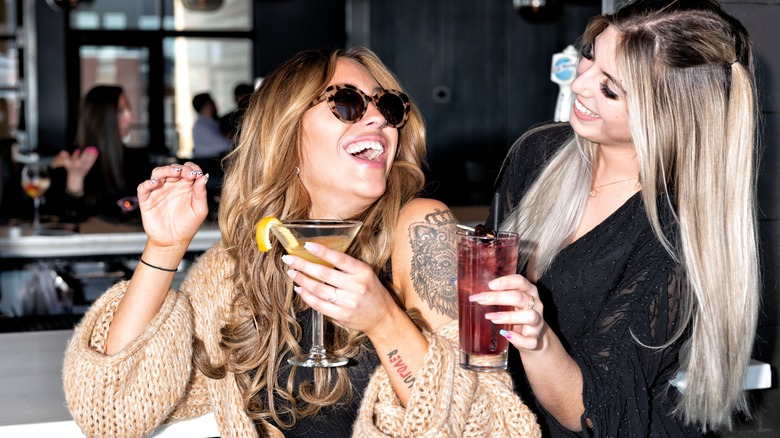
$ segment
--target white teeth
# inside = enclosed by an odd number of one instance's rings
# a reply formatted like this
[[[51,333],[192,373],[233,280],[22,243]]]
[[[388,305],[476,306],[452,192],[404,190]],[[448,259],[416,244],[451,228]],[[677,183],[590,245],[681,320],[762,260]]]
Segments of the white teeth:
[[[372,150],[365,156],[370,160],[375,160],[383,154],[384,148],[382,144],[378,142],[372,141],[362,141],[364,142],[359,142],[349,145],[346,150],[352,155],[355,155],[366,150]]]
[[[594,117],[598,117],[598,114],[591,111],[582,104],[578,101],[580,100],[575,99],[574,102],[575,107],[581,112],[586,115]]]

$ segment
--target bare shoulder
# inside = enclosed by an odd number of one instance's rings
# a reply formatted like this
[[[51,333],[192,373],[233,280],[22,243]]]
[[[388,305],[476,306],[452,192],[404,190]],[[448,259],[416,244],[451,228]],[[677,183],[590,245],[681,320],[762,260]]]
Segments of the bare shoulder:
[[[436,327],[457,317],[457,291],[455,283],[456,266],[455,237],[457,220],[446,205],[436,200],[420,198],[411,202],[402,209],[398,224],[398,241],[393,255],[394,277],[399,274],[406,306],[418,308],[432,326]]]

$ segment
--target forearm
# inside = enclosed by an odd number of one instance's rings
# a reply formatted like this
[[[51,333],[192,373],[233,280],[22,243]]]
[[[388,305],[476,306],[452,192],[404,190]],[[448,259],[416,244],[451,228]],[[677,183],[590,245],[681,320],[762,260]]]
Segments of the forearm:
[[[84,190],[84,181],[85,175],[79,174],[75,174],[75,172],[70,172],[69,170],[66,180],[66,191],[73,194],[83,194]]]
[[[68,407],[72,417],[88,436],[147,436],[175,409],[181,412],[179,418],[208,405],[207,394],[199,380],[192,378],[192,323],[190,302],[182,296],[169,295],[159,313],[165,317],[158,318],[152,323],[144,340],[114,355],[95,354],[105,352],[107,325],[127,289],[128,282],[121,282],[104,293],[91,307],[74,331],[63,361],[62,379]]]
[[[120,351],[144,332],[157,314],[163,303],[172,284],[175,273],[151,267],[139,261],[125,294],[114,314],[106,341],[106,354],[114,354]],[[186,251],[187,246],[163,248],[147,243],[143,253],[140,258],[151,265],[167,269],[175,269],[180,263]]]
[[[507,373],[480,373],[464,370],[458,364],[458,325],[454,322],[438,329],[433,333],[424,333],[428,343],[426,362],[415,373],[415,387],[404,409],[391,409],[387,407],[398,403],[396,390],[389,381],[390,376],[383,367],[373,377],[366,390],[355,428],[357,436],[464,436],[537,437],[541,435],[533,414],[514,391],[511,379]]]
[[[535,396],[545,409],[560,423],[565,427],[573,431],[582,431],[581,418],[584,412],[583,395],[583,379],[581,370],[577,364],[564,348],[555,334],[547,327],[540,348],[532,351],[526,350],[519,350],[526,376],[529,381]]]
[[[388,376],[390,383],[404,407],[406,406],[418,372],[423,364],[423,360],[428,351],[428,342],[420,331],[402,310],[398,309],[395,321],[390,328],[369,336]]]

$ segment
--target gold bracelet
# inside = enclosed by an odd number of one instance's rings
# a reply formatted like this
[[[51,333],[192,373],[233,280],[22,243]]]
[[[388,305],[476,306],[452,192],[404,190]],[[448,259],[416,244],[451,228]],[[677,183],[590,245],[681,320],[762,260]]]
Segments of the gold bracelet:
[[[141,258],[139,256],[139,261],[143,264],[149,267],[159,270],[167,272],[177,272],[179,268],[173,269],[169,269],[153,265],[145,261]]]

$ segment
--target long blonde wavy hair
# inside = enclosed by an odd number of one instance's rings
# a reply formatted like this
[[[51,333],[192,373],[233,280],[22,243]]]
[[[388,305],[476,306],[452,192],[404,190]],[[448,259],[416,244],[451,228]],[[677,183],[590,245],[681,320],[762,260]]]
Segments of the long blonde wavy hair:
[[[682,326],[692,334],[681,351],[681,370],[686,373],[687,383],[676,412],[686,421],[704,428],[731,427],[733,411],[747,411],[742,383],[751,354],[760,302],[760,285],[755,190],[757,111],[751,43],[744,26],[721,10],[716,2],[707,0],[675,1],[639,1],[612,14],[595,17],[589,22],[581,42],[589,45],[609,25],[618,31],[617,62],[623,77],[629,125],[640,166],[641,195],[647,215],[657,237],[685,270],[684,302],[688,303]],[[591,184],[597,146],[576,135],[551,161],[503,226],[519,230],[522,240],[533,241],[535,268],[541,277],[578,226]],[[673,244],[662,231],[657,201],[664,198],[674,213],[680,231]]]
[[[355,60],[364,66],[383,88],[403,89],[396,78],[369,48],[355,47],[349,49],[311,50],[299,53],[266,77],[252,96],[242,124],[239,144],[224,160],[226,172],[219,213],[219,223],[224,247],[236,267],[230,279],[235,293],[232,311],[221,330],[221,346],[227,358],[224,364],[210,364],[201,343],[196,340],[196,365],[210,378],[223,378],[232,372],[243,395],[246,410],[253,419],[272,419],[282,427],[291,427],[302,417],[315,414],[323,407],[335,404],[351,394],[351,384],[345,368],[315,369],[315,382],[298,387],[298,399],[293,396],[294,366],[286,383],[281,385],[277,380],[285,355],[302,353],[298,341],[303,333],[295,315],[304,309],[304,303],[292,290],[292,284],[281,261],[284,250],[278,243],[267,253],[258,252],[255,242],[255,225],[260,218],[272,215],[284,219],[307,218],[311,201],[295,169],[301,162],[301,120],[313,100],[321,94],[334,74],[337,61],[342,58]],[[399,131],[399,143],[384,195],[356,217],[365,223],[348,253],[372,266],[378,275],[385,270],[392,250],[397,219],[401,207],[419,194],[424,184],[424,177],[421,167],[425,151],[425,126],[418,108],[413,103],[408,121]],[[336,325],[331,347],[337,353],[351,358],[365,353],[366,335]],[[286,400],[285,406],[279,406],[273,400]],[[258,395],[264,389],[264,398]]]

